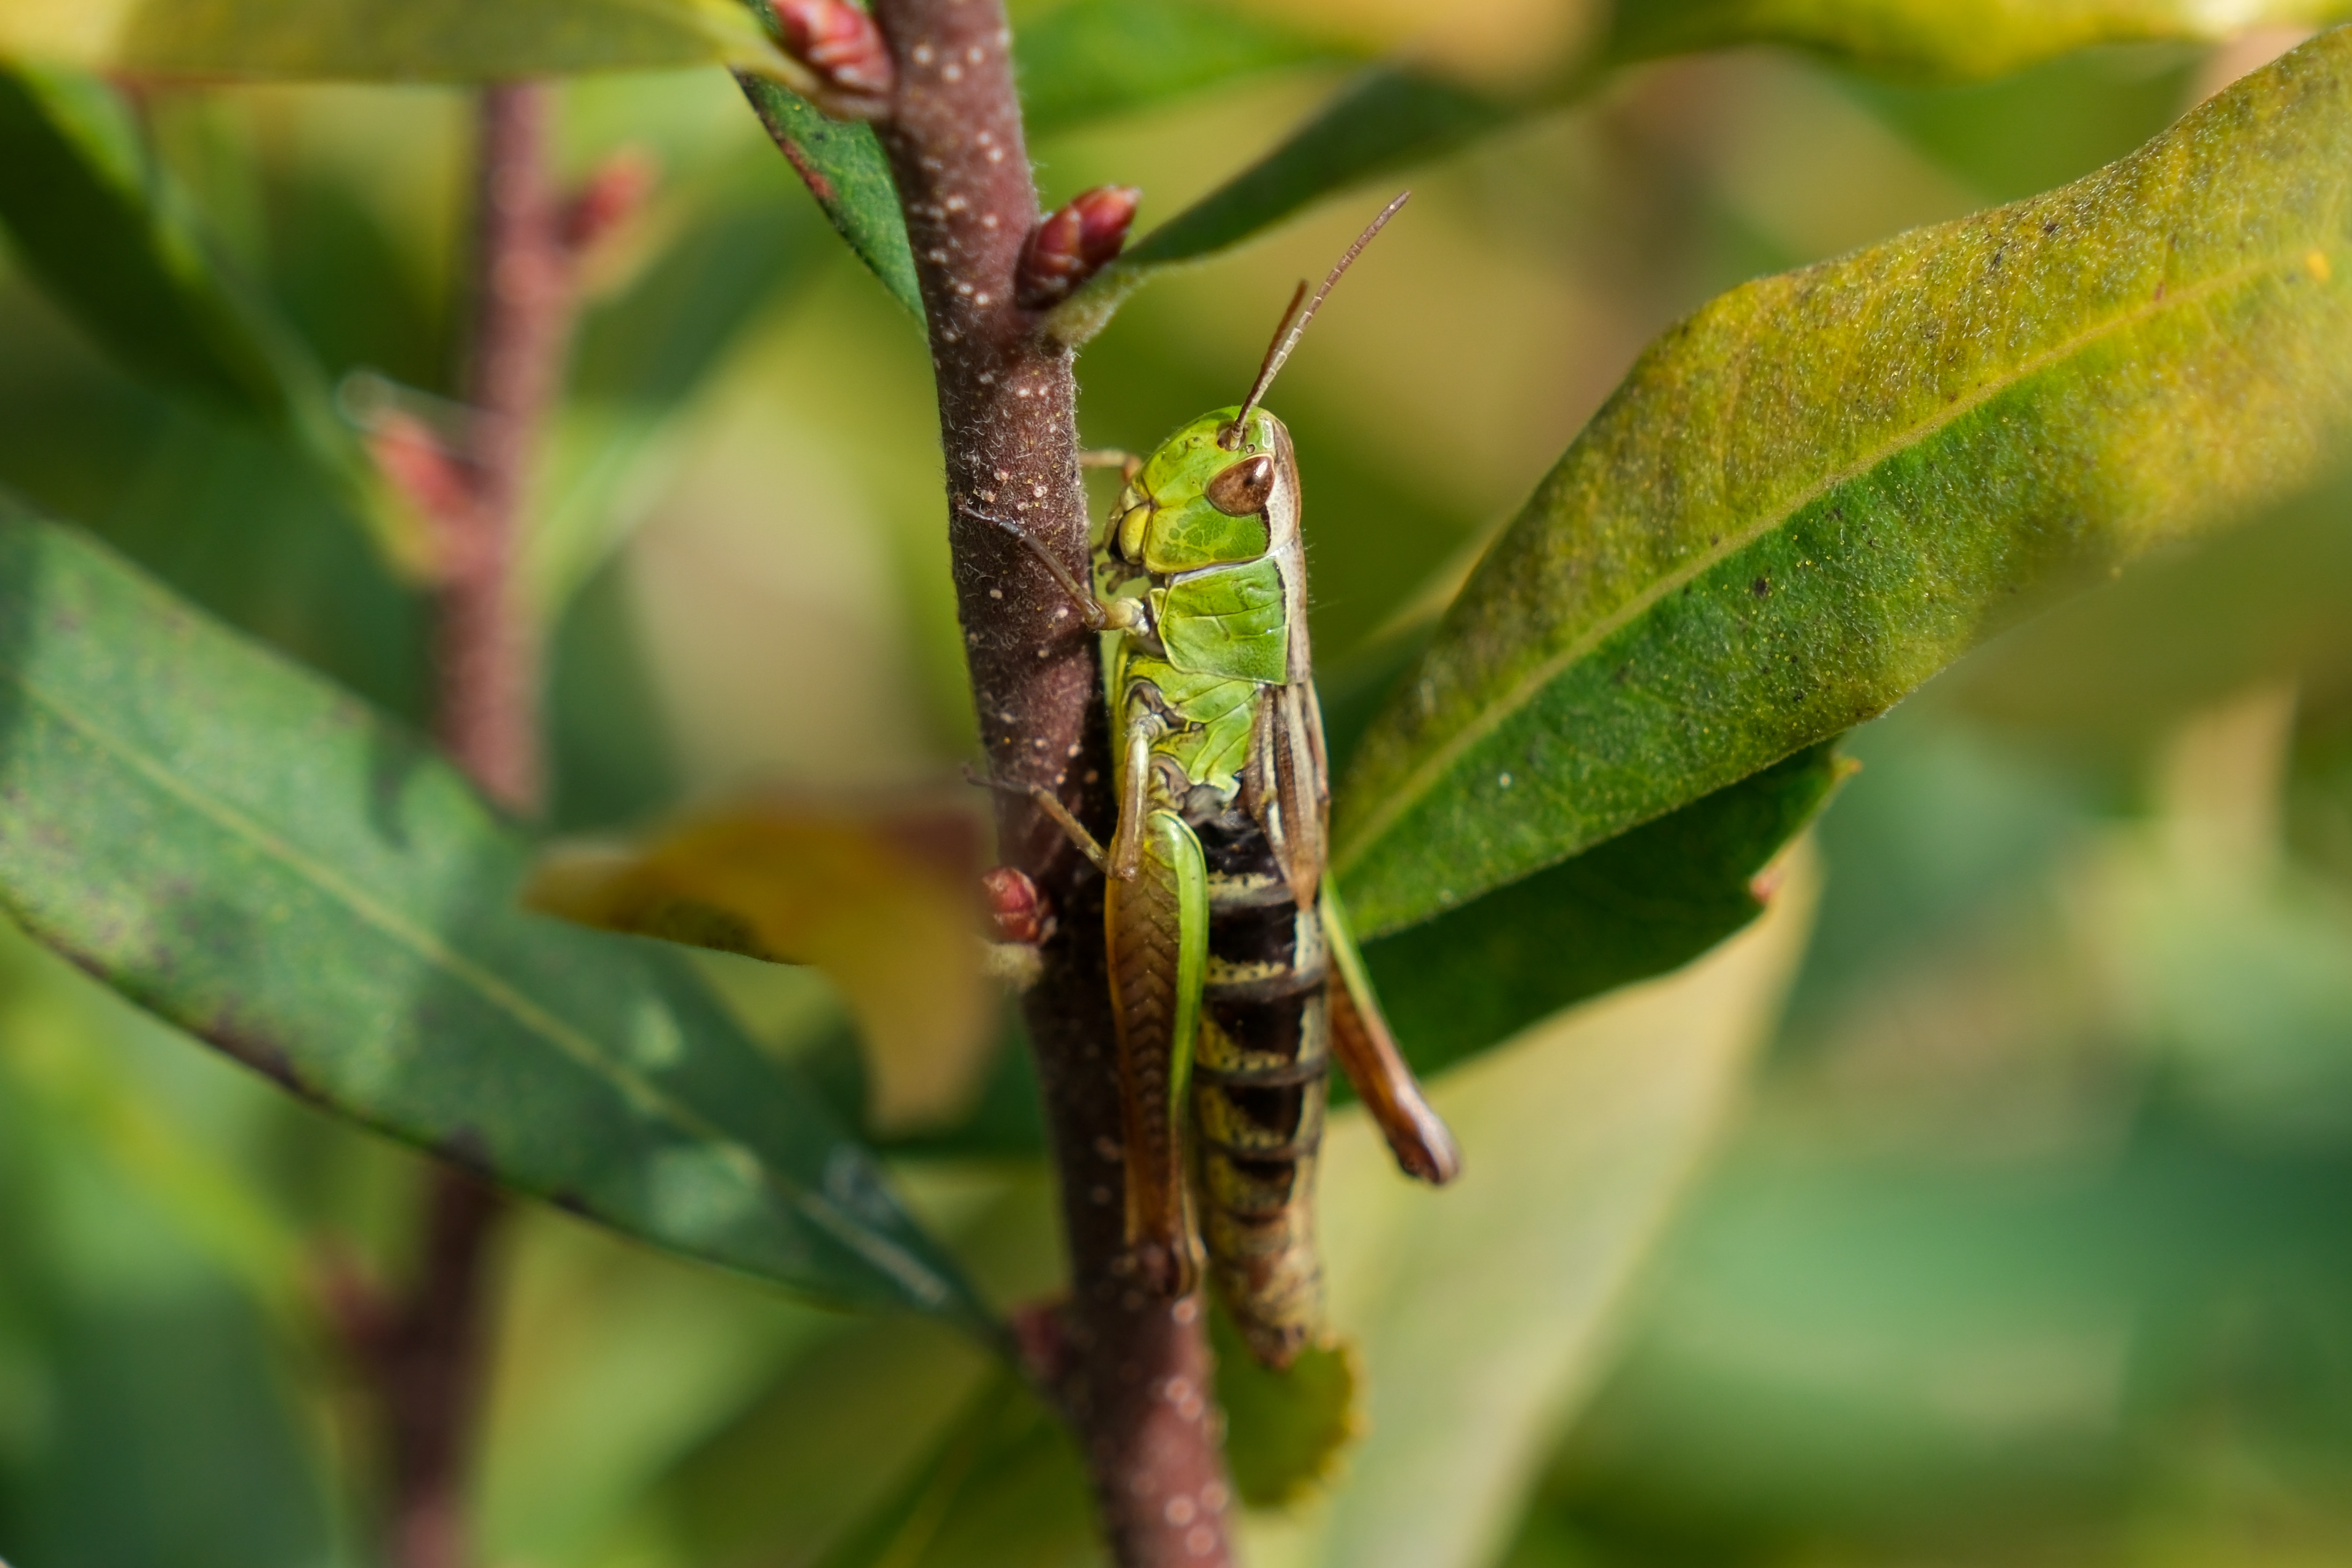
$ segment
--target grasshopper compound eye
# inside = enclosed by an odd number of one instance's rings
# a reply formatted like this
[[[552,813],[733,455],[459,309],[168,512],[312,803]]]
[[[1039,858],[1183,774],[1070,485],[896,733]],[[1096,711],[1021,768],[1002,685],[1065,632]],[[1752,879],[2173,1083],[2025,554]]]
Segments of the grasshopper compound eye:
[[[1202,494],[1220,512],[1238,516],[1252,515],[1263,511],[1275,482],[1275,461],[1271,455],[1261,454],[1226,467],[1209,482]]]

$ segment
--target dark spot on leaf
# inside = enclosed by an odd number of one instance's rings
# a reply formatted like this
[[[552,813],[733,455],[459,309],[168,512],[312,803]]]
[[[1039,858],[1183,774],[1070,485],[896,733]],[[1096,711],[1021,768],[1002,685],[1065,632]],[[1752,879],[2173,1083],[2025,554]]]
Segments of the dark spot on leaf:
[[[2042,233],[2045,236],[2054,235],[2060,225],[2054,220],[2044,221],[2042,226]]]
[[[786,137],[775,137],[776,144],[817,200],[829,205],[836,199],[836,191],[832,183],[797,142]]]
[[[589,1217],[590,1210],[584,1198],[574,1189],[566,1187],[558,1189],[550,1194],[550,1201],[558,1208],[578,1216]]]
[[[248,1034],[231,1021],[217,1021],[204,1032],[205,1037],[236,1060],[259,1072],[289,1091],[304,1099],[317,1099],[315,1090],[304,1080],[287,1051],[277,1042]]]
[[[1612,683],[1621,687],[1626,684],[1630,678],[1630,665],[1620,665],[1613,672],[1612,678]]]
[[[1759,575],[1751,584],[1751,593],[1759,599],[1768,596],[1770,591],[1770,585],[1768,578]]]
[[[466,1123],[435,1145],[435,1152],[446,1162],[488,1179],[495,1176],[493,1153],[488,1139],[478,1127]]]

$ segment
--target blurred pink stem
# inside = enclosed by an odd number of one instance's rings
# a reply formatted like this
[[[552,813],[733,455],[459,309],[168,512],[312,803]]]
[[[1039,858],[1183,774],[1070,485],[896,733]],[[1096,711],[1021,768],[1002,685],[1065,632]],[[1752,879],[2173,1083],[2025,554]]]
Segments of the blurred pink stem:
[[[545,784],[539,718],[540,647],[518,573],[524,495],[533,455],[558,388],[575,309],[572,242],[583,217],[560,199],[546,164],[548,92],[537,84],[506,84],[485,89],[479,108],[467,443],[456,456],[406,437],[377,442],[389,475],[431,518],[438,557],[437,726],[446,750],[488,795],[518,816],[538,812]],[[386,1556],[396,1568],[467,1568],[476,1560],[468,1523],[468,1484],[486,1376],[493,1300],[488,1255],[504,1202],[467,1172],[445,1163],[431,1173],[421,1250],[406,1297],[361,1311],[357,1340],[383,1425],[387,1488]]]

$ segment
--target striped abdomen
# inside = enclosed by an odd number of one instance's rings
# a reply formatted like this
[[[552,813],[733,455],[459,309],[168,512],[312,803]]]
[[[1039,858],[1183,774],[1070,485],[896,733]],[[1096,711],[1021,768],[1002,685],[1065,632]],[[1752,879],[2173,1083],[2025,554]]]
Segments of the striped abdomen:
[[[1262,831],[1238,808],[1196,827],[1206,859],[1211,919],[1202,1010],[1192,1079],[1193,1174],[1197,1221],[1212,1279],[1254,1352],[1269,1365],[1286,1366],[1321,1329],[1321,1278],[1313,1238],[1313,1186],[1325,1108],[1329,1053],[1326,987],[1329,963],[1316,911],[1299,908]]]

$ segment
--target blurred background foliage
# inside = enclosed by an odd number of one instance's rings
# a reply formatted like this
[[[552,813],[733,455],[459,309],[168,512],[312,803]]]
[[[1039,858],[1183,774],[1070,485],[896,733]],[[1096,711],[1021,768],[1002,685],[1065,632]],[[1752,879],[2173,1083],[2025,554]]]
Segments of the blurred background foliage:
[[[2339,1563],[2352,1545],[2352,542],[2340,483],[2009,634],[1849,742],[1864,767],[1820,826],[1818,928],[1742,1109],[1593,1362],[1522,1424],[1464,1527],[1471,1558],[1538,1565]],[[556,826],[613,827],[755,779],[853,787],[936,783],[967,750],[970,723],[939,515],[934,415],[919,334],[835,239],[720,73],[577,80],[562,90],[567,168],[634,143],[661,167],[659,196],[596,283],[545,486],[550,521],[535,579],[552,619]],[[2140,46],[2092,51],[1980,86],[1896,87],[1772,51],[1650,66],[1415,177],[1416,202],[1335,300],[1281,394],[1311,495],[1317,652],[1333,671],[1463,567],[1657,330],[1733,283],[2069,180],[2136,146],[2261,54]],[[13,933],[0,941],[0,1546],[20,1568],[267,1568],[362,1560],[362,1426],[311,1303],[331,1258],[397,1273],[420,1163],[204,1054]],[[967,1342],[911,1319],[845,1320],[531,1208],[513,1226],[479,1509],[489,1561],[554,1567],[1090,1562],[1084,1501],[1060,1433]],[[185,594],[397,713],[423,720],[425,603],[370,547],[364,521],[295,437],[129,377],[0,252],[0,484],[94,530]],[[136,103],[164,167],[333,379],[363,372],[430,398],[452,389],[468,102],[446,89],[152,88]],[[1362,219],[1349,200],[1139,296],[1082,361],[1086,438],[1142,448],[1182,417],[1237,396],[1294,277],[1318,272]],[[1044,135],[1033,149],[1048,205],[1101,181],[1141,184],[1147,223],[1181,209],[1318,103],[1340,68],[1300,60],[1144,113]],[[1049,1289],[1060,1270],[1042,1162],[908,1152],[901,1186],[1000,1302]],[[714,982],[759,1033],[858,1103],[838,1002],[814,974],[709,958]],[[1514,31],[1568,13],[1492,0],[1459,35],[1470,68],[1507,73]],[[1501,1169],[1547,1154],[1545,1120],[1526,1116],[1472,1148]],[[1528,1190],[1515,1224],[1537,1236],[1559,1194]],[[1255,1545],[1278,1563],[1294,1525],[1264,1520]],[[1294,4],[1265,9],[1284,26],[1333,25]],[[1538,1321],[1513,1352],[1552,1363]]]

